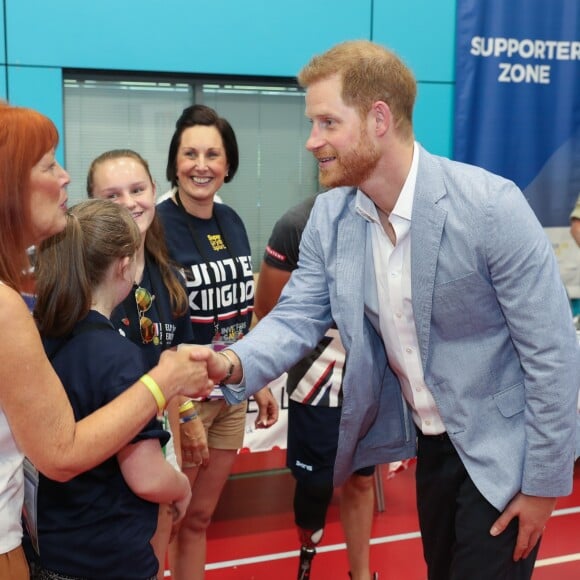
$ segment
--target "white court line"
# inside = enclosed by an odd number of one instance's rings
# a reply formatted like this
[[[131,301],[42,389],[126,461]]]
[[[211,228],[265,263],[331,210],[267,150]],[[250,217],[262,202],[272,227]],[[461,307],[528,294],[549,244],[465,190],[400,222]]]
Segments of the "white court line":
[[[299,550],[264,555],[206,564],[205,570],[214,570],[252,564],[299,557]],[[370,545],[376,545],[420,538],[420,532],[413,532],[382,537],[375,538],[371,538]],[[536,562],[535,567],[541,567],[580,560],[580,554],[571,554],[569,555],[543,559]],[[558,517],[580,513],[580,506],[565,508],[554,511],[551,517]],[[347,549],[345,543],[317,547],[317,553],[322,553],[338,551]]]
[[[206,564],[205,570],[213,570],[251,564],[291,558],[295,558],[299,556],[299,550],[291,551],[252,557],[235,560]],[[420,538],[420,532],[410,532],[412,533],[398,534],[384,537],[374,538],[370,540],[371,545],[374,545]],[[346,550],[346,544],[342,543],[325,546],[320,546],[316,548],[318,554],[322,553]]]
[[[580,560],[580,552],[575,554],[571,554],[537,560],[535,564],[535,568],[561,564]],[[557,517],[576,514],[580,513],[580,506],[574,506],[576,507],[565,508],[554,511],[551,517]]]
[[[559,509],[561,510],[556,510],[552,513],[551,517],[555,517],[580,513],[580,506],[574,506],[576,507],[565,508]]]
[[[569,555],[547,558],[541,560],[537,560],[535,564],[535,568],[554,565],[576,561],[580,561],[580,552],[575,554],[567,554]]]

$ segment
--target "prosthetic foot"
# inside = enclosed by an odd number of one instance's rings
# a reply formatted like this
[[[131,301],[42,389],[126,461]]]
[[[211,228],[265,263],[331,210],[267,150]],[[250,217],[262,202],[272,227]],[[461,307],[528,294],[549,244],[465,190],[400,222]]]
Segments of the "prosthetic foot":
[[[323,530],[308,530],[299,528],[299,537],[301,544],[298,572],[298,580],[310,580],[310,573],[313,559],[316,554],[316,550],[315,546],[319,543],[322,537]]]
[[[309,548],[302,545],[300,552],[300,556],[298,572],[298,580],[309,580],[312,562],[317,550],[313,547]]]

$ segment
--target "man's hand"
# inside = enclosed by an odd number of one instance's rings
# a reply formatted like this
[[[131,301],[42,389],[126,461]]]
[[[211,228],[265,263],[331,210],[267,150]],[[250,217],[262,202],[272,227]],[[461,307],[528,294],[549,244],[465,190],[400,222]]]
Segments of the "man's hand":
[[[205,362],[206,365],[208,378],[216,384],[217,384],[227,375],[230,365],[227,358],[210,348],[205,346],[193,346],[190,355],[191,359],[195,361]],[[240,363],[238,358],[233,351],[228,350],[228,354],[236,364],[237,368],[240,368]]]
[[[203,347],[192,345],[181,345],[177,350],[169,349],[162,352],[157,366],[151,371],[161,370],[163,380],[160,384],[168,383],[179,386],[179,393],[185,396],[202,398],[209,395],[214,387],[214,383],[208,376],[207,365],[206,361],[207,357]]]
[[[518,493],[495,522],[490,530],[491,536],[496,536],[503,532],[511,520],[516,516],[519,520],[519,529],[513,557],[514,561],[526,558],[534,548],[544,531],[546,523],[555,507],[557,498],[530,496]]]
[[[266,387],[257,392],[254,396],[259,408],[258,416],[255,422],[256,429],[265,428],[269,428],[277,422],[279,415],[279,407],[269,388]]]

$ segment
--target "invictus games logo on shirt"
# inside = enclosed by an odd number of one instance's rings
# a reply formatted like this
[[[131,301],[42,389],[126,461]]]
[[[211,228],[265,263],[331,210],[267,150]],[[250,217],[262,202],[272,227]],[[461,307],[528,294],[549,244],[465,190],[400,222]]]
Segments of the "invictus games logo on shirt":
[[[216,234],[214,235],[207,235],[207,238],[210,243],[212,248],[214,251],[218,251],[226,249],[226,247],[222,239],[220,234]]]

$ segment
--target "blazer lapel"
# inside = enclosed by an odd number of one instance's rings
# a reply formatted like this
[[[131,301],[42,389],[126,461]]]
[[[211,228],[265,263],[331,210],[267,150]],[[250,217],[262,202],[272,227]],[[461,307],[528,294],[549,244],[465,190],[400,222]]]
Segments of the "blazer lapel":
[[[429,350],[430,328],[433,295],[437,263],[443,230],[447,215],[446,211],[439,206],[438,202],[446,193],[444,183],[432,157],[421,147],[411,223],[411,264],[412,298],[416,328],[423,365],[425,371]]]
[[[344,328],[352,332],[351,336],[343,337],[343,341],[348,341],[361,332],[362,322],[364,314],[364,293],[366,262],[366,221],[355,212],[356,195],[351,195],[346,208],[337,224],[336,237],[337,259],[336,274],[337,302],[339,309],[339,313],[345,323]]]

